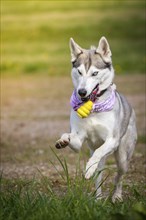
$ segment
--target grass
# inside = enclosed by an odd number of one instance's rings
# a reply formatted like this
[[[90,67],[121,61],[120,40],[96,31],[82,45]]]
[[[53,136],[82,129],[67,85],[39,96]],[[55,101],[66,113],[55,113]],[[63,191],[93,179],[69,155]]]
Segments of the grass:
[[[76,168],[76,174],[74,177],[70,176],[65,158],[64,160],[60,159],[54,151],[53,151],[56,158],[61,167],[63,172],[58,171],[57,167],[51,162],[53,167],[57,170],[57,172],[60,177],[62,184],[57,186],[47,177],[43,176],[43,174],[38,170],[41,178],[38,181],[35,177],[29,180],[27,179],[6,179],[1,176],[0,180],[1,188],[1,196],[0,200],[1,208],[0,219],[5,220],[11,220],[16,219],[23,220],[27,219],[28,220],[56,220],[61,219],[59,220],[71,219],[69,220],[87,219],[91,220],[98,219],[104,220],[108,219],[115,220],[113,219],[132,220],[140,220],[145,219],[146,215],[146,201],[145,197],[141,194],[140,190],[135,186],[131,187],[131,198],[126,198],[123,203],[117,203],[115,204],[111,203],[110,198],[102,200],[95,200],[95,192],[92,188],[93,184],[93,179],[89,181],[85,180],[80,170],[80,164]]]
[[[138,141],[139,143],[143,143],[146,144],[146,136],[142,135],[138,137]]]
[[[75,1],[71,3],[66,1],[6,1],[2,0],[1,3],[2,8],[1,11],[1,50],[2,54],[1,67],[2,74],[7,75],[35,74],[34,73],[51,75],[67,75],[70,71],[70,54],[68,44],[70,36],[72,37],[83,47],[87,48],[91,45],[98,45],[99,38],[104,35],[108,38],[113,54],[113,62],[117,73],[145,73],[145,28],[144,1],[111,1],[107,2],[101,1]]]
[[[85,219],[99,219],[103,220],[108,218],[109,219],[121,219],[142,220],[146,217],[145,208],[145,203],[144,198],[138,200],[137,197],[139,197],[139,193],[136,190],[137,195],[136,198],[138,202],[127,201],[121,204],[113,204],[109,201],[100,201],[96,202],[94,197],[92,195],[88,195],[84,188],[80,188],[83,186],[83,182],[78,182],[79,185],[74,186],[61,197],[55,194],[49,186],[49,183],[46,179],[44,184],[43,182],[43,186],[46,192],[42,192],[42,190],[38,190],[35,185],[42,187],[42,184],[38,183],[34,180],[27,182],[21,180],[17,180],[13,185],[15,189],[11,186],[8,191],[2,194],[1,199],[2,212],[0,217],[4,220],[18,219],[39,220],[43,220],[47,219],[51,220],[53,219],[57,220],[74,219],[72,220]]]

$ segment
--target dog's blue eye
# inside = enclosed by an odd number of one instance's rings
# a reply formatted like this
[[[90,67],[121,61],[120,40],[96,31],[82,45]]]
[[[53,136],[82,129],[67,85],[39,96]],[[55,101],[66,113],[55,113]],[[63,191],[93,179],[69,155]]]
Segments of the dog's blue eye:
[[[97,70],[96,72],[92,73],[92,76],[96,76],[98,74]]]
[[[78,72],[81,76],[82,74],[80,70],[79,69]]]

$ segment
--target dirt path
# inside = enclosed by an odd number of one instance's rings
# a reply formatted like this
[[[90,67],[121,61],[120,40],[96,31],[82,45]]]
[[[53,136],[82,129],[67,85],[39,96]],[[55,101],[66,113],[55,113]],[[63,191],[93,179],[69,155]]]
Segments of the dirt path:
[[[55,181],[58,177],[56,172],[49,160],[53,161],[59,170],[61,170],[61,168],[50,149],[50,147],[54,148],[54,143],[63,132],[69,130],[69,114],[70,110],[69,99],[72,92],[72,85],[70,77],[59,78],[39,77],[35,78],[32,76],[23,76],[25,77],[15,79],[5,78],[2,79],[2,93],[1,128],[1,167],[4,177],[9,178],[17,178],[19,177],[32,178],[34,175],[38,177],[40,176],[38,169],[42,172],[43,175],[47,176]],[[134,156],[131,162],[126,181],[130,183],[133,181],[144,183],[145,179],[145,170],[146,166],[145,153],[145,134],[146,128],[145,117],[146,113],[145,104],[145,75],[124,76],[116,76],[116,82],[118,90],[124,94],[135,109],[137,118],[137,124],[139,139]],[[60,157],[65,157],[68,163],[70,173],[75,173],[75,160],[77,164],[76,154],[69,149],[65,149],[57,152]],[[83,148],[81,155],[81,165],[83,168],[88,156],[88,152],[86,148]],[[109,167],[115,169],[113,157],[110,157],[107,163]]]

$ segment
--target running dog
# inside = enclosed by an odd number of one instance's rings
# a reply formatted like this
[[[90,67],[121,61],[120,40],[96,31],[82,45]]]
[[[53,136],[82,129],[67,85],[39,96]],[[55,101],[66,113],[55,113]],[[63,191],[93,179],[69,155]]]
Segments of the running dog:
[[[82,49],[71,37],[70,41],[72,72],[71,72],[74,89],[70,102],[72,107],[70,118],[71,132],[63,134],[60,139],[56,143],[56,148],[60,149],[68,146],[72,149],[77,152],[81,149],[82,145],[86,141],[90,149],[91,156],[86,166],[85,176],[86,180],[92,177],[96,170],[100,171],[104,168],[105,160],[110,154],[114,153],[118,170],[115,180],[115,188],[113,193],[112,200],[114,202],[118,200],[122,202],[122,178],[128,168],[128,165],[133,153],[137,139],[137,135],[134,111],[124,96],[117,92],[115,84],[113,84],[114,74],[111,57],[112,55],[109,44],[105,37],[102,37],[97,48],[92,46],[90,49]],[[96,180],[96,194],[99,199],[102,193],[100,185],[102,176],[102,172],[101,171]]]

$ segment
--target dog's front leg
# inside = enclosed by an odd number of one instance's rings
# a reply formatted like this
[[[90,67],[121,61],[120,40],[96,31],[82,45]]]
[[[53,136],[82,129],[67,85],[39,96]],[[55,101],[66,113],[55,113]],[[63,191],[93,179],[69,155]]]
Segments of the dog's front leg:
[[[56,145],[55,145],[57,149],[66,148],[64,147],[68,146],[76,152],[79,152],[80,148],[81,149],[83,141],[84,141],[84,136],[81,134],[75,133],[76,132],[72,133],[66,133],[62,135],[60,139],[56,142]]]
[[[92,176],[93,176],[94,173],[98,167],[100,160],[104,158],[109,155],[115,151],[118,145],[117,140],[116,140],[113,138],[108,138],[103,145],[99,148],[95,150],[92,156],[89,160],[86,166],[85,178],[88,179]]]

